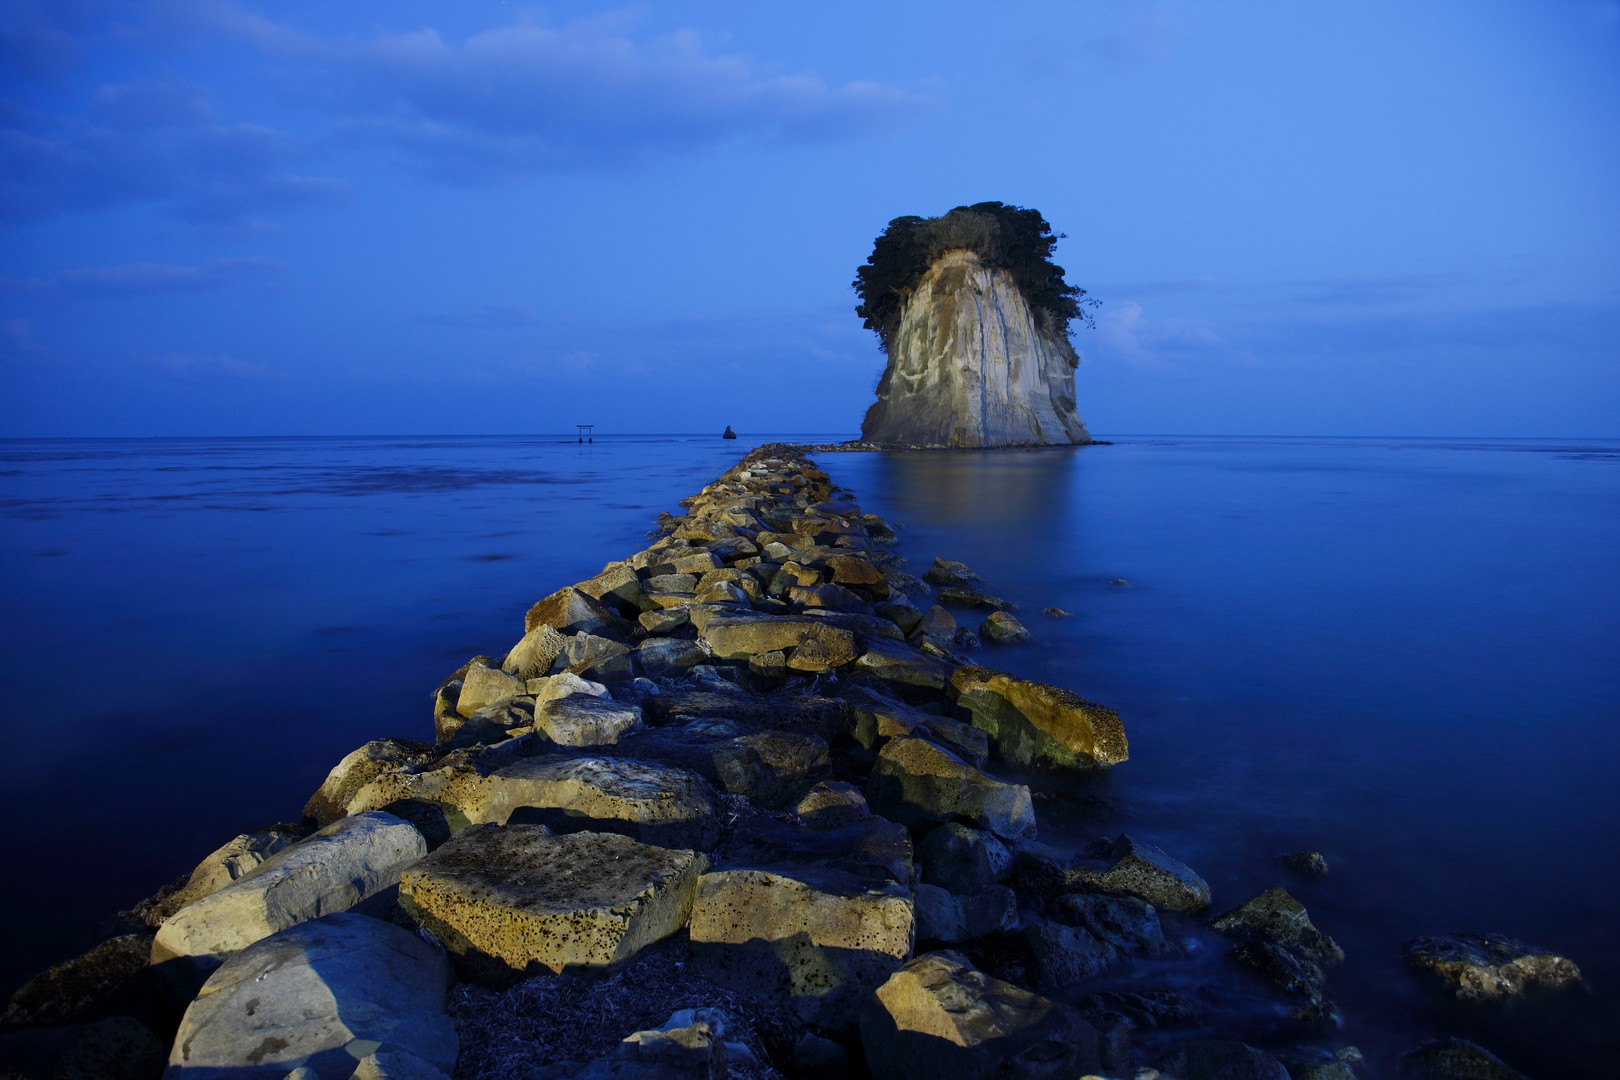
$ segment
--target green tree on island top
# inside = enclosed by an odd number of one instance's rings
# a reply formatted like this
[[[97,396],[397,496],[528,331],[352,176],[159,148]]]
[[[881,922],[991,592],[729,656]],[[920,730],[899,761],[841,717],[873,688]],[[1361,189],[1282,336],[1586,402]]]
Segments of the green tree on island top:
[[[887,354],[907,298],[934,261],[946,250],[971,249],[984,265],[1010,272],[1029,306],[1049,329],[1066,336],[1072,319],[1091,326],[1091,318],[1085,308],[1099,303],[1086,297],[1085,291],[1066,282],[1063,268],[1050,260],[1054,246],[1065,234],[1055,234],[1039,211],[993,201],[958,207],[939,217],[900,216],[889,222],[852,284],[860,300],[855,310],[867,328],[877,333],[882,348]]]

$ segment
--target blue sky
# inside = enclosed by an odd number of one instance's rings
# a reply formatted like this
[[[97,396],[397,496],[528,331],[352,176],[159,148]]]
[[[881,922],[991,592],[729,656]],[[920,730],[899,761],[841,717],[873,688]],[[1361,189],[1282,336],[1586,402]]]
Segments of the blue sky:
[[[860,323],[848,283],[889,218],[991,199],[1037,208],[1064,234],[1057,258],[1100,304],[1094,329],[1076,329],[1080,410],[1095,433],[1620,436],[1620,4],[1611,0],[1073,3],[568,4],[299,2],[7,0],[0,4],[0,372],[9,406],[0,435],[551,433],[594,421],[598,431],[856,432],[883,361]]]

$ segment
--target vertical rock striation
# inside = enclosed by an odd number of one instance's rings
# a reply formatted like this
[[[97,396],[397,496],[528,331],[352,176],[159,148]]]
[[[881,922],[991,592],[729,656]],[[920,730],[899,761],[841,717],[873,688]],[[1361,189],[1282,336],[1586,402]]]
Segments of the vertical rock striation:
[[[1091,437],[1076,410],[1074,372],[1077,358],[1062,326],[1033,312],[1010,272],[985,265],[972,250],[958,249],[941,253],[911,291],[889,345],[889,360],[862,426],[862,438],[870,442],[969,447],[989,447],[1019,444],[1071,444],[1089,442]]]

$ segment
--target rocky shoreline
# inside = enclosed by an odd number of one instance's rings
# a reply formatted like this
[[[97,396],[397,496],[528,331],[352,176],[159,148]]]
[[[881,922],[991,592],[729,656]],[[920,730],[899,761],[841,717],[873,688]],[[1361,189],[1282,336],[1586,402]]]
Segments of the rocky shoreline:
[[[851,501],[796,447],[757,449],[660,523],[650,546],[536,602],[505,657],[473,657],[434,692],[433,741],[380,738],[344,757],[293,823],[237,837],[136,910],[126,932],[23,986],[0,1019],[0,1076],[212,1077],[1007,1076],[1316,1080],[1377,1076],[1508,1078],[1520,1075],[1471,1042],[1436,1040],[1390,1062],[1365,1061],[1337,1035],[1343,1020],[1327,989],[1344,953],[1285,888],[1274,887],[1212,918],[1210,889],[1195,871],[1141,837],[1112,835],[1077,853],[1042,845],[1037,802],[1015,774],[1051,772],[1079,788],[1129,756],[1119,716],[1070,692],[968,662],[981,639],[1015,644],[1029,632],[966,566],[938,559],[921,578],[906,572],[889,526]],[[1457,934],[1410,943],[1412,968],[1463,1003],[1568,987],[1581,978],[1571,961],[1494,934]],[[1239,1019],[1225,1016],[1176,972],[1217,949],[1259,1002]],[[1321,855],[1299,852],[1279,872],[1325,874]],[[984,615],[977,628],[960,625],[946,605]]]

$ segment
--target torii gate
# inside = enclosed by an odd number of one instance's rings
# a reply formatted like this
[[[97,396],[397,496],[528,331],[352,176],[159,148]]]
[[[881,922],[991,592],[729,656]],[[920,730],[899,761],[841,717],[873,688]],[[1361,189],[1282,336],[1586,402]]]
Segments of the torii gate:
[[[595,424],[576,424],[579,431],[579,438],[579,443],[594,442],[592,431]]]

